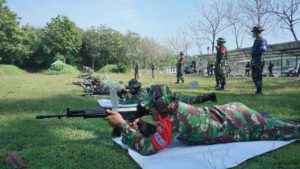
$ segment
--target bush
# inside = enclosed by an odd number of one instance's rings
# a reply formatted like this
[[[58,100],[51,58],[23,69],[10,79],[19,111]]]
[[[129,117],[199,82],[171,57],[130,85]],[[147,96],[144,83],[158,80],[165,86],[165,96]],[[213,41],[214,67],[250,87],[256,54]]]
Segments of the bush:
[[[51,75],[66,74],[77,74],[80,72],[77,69],[70,65],[66,64],[67,65],[64,65],[62,69],[60,69],[54,66],[45,71],[44,74]]]
[[[119,64],[121,65],[107,65],[102,68],[97,72],[99,73],[125,73],[127,71],[127,67],[123,64]]]
[[[0,65],[0,74],[5,74],[12,75],[19,74],[17,75],[22,74],[26,73],[27,72],[14,65],[6,65],[2,64],[4,65]]]

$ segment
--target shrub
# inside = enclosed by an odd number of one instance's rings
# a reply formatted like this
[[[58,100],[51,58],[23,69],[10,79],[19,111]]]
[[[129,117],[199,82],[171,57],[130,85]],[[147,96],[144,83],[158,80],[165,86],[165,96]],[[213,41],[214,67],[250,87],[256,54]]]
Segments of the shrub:
[[[6,74],[10,75],[19,74],[23,74],[27,72],[14,65],[6,65],[2,64],[1,66],[0,64],[0,74]]]
[[[70,65],[66,64],[67,65],[64,65],[62,69],[58,69],[58,68],[54,66],[49,68],[49,69],[44,72],[44,74],[51,75],[66,74],[76,74],[80,72],[74,67]]]
[[[97,72],[99,73],[125,73],[127,71],[127,67],[123,64],[118,64],[120,65],[107,65],[102,68]]]

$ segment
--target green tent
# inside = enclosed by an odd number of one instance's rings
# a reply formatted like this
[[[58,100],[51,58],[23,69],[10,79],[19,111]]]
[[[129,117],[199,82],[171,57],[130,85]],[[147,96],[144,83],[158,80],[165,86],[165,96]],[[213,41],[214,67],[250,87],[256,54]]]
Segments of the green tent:
[[[58,60],[56,61],[55,62],[51,64],[52,68],[56,70],[60,70],[64,68],[62,67],[66,64],[61,61]]]

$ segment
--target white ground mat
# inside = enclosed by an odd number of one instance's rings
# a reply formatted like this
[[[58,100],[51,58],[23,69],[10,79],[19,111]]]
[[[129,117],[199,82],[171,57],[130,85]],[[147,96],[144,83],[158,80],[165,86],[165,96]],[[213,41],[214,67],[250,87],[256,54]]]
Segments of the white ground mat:
[[[231,143],[210,145],[197,145],[189,146],[177,140],[173,142],[171,146],[160,152],[156,154],[148,156],[143,156],[131,149],[126,145],[121,142],[121,137],[113,139],[113,140],[122,147],[128,150],[129,155],[144,169],[221,169],[233,167],[238,165],[246,160],[267,152],[271,151],[278,148],[291,143],[296,140],[286,141],[264,141],[242,142]]]
[[[101,99],[97,101],[99,102],[97,103],[101,106],[99,107],[110,108],[112,107],[112,104],[111,100],[107,99]],[[137,107],[137,104],[125,104],[127,105],[123,104],[119,104],[118,106],[121,108]]]

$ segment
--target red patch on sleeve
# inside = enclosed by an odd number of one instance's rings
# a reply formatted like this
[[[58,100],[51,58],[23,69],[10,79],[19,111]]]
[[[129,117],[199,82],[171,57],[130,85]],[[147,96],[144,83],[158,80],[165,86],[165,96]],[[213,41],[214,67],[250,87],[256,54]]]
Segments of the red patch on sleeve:
[[[227,51],[226,47],[224,46],[220,46],[220,52],[221,54],[225,54]]]
[[[158,116],[158,120],[156,128],[156,132],[155,133],[151,135],[151,141],[153,145],[157,150],[161,150],[163,149],[172,143],[172,131],[171,122],[169,117],[162,119],[161,116]]]

